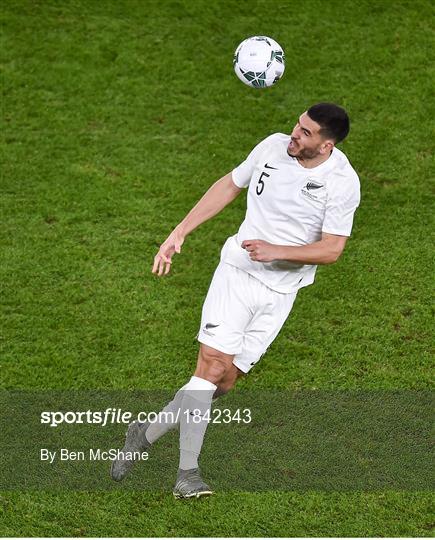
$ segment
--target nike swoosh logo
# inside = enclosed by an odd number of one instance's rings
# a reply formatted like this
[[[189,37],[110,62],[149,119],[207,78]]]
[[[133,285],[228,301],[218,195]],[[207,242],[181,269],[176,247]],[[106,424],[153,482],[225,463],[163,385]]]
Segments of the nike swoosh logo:
[[[264,166],[265,168],[270,169],[279,170],[276,168],[271,166],[266,163]]]
[[[216,328],[220,325],[216,325],[211,323],[207,323],[205,326],[205,329],[209,329]]]

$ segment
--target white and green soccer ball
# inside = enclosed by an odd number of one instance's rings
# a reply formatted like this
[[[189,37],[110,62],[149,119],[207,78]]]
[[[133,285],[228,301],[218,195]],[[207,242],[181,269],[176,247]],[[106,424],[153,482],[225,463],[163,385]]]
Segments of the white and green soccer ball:
[[[279,81],[283,75],[285,67],[285,57],[283,49],[276,41],[269,37],[265,36],[256,36],[245,39],[238,47],[235,52],[233,62],[236,75],[246,85],[256,88],[270,87]]]

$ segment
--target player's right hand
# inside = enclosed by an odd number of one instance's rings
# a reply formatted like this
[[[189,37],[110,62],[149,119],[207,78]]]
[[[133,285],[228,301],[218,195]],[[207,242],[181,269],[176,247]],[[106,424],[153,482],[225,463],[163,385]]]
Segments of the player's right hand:
[[[172,256],[176,253],[180,253],[182,244],[184,243],[184,236],[174,228],[174,230],[160,247],[158,252],[154,259],[154,262],[152,272],[158,276],[167,275],[170,270],[172,262]]]

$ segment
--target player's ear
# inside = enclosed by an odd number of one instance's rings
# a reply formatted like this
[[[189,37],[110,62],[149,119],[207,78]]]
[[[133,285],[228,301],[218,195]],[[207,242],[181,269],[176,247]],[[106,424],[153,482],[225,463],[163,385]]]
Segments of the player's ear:
[[[330,153],[334,147],[335,144],[333,140],[331,139],[327,139],[323,141],[323,142],[320,149],[320,153],[326,155]]]

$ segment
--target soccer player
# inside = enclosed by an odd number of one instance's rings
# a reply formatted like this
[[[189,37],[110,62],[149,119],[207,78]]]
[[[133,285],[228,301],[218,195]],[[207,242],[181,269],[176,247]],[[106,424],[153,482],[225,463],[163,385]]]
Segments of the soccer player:
[[[199,497],[213,493],[200,476],[198,461],[210,411],[212,399],[229,391],[241,375],[247,374],[260,359],[277,335],[292,309],[298,290],[313,283],[317,265],[335,263],[340,256],[351,233],[354,213],[360,202],[359,178],[345,155],[335,147],[349,133],[349,117],[344,109],[332,103],[318,103],[300,115],[290,136],[280,133],[272,134],[259,143],[242,163],[215,183],[165,240],[154,259],[153,272],[160,276],[169,274],[174,254],[179,254],[186,236],[201,224],[215,215],[236,198],[244,188],[248,188],[246,216],[237,233],[229,237],[223,247],[220,262],[213,277],[204,303],[198,339],[200,346],[196,369],[192,377],[175,395],[172,401],[164,408],[161,421],[151,424],[134,422],[129,426],[123,451],[138,451],[147,448],[165,433],[179,424],[180,434],[180,462],[174,493],[177,498]],[[130,471],[134,460],[119,459],[112,463],[112,479],[121,480]]]

